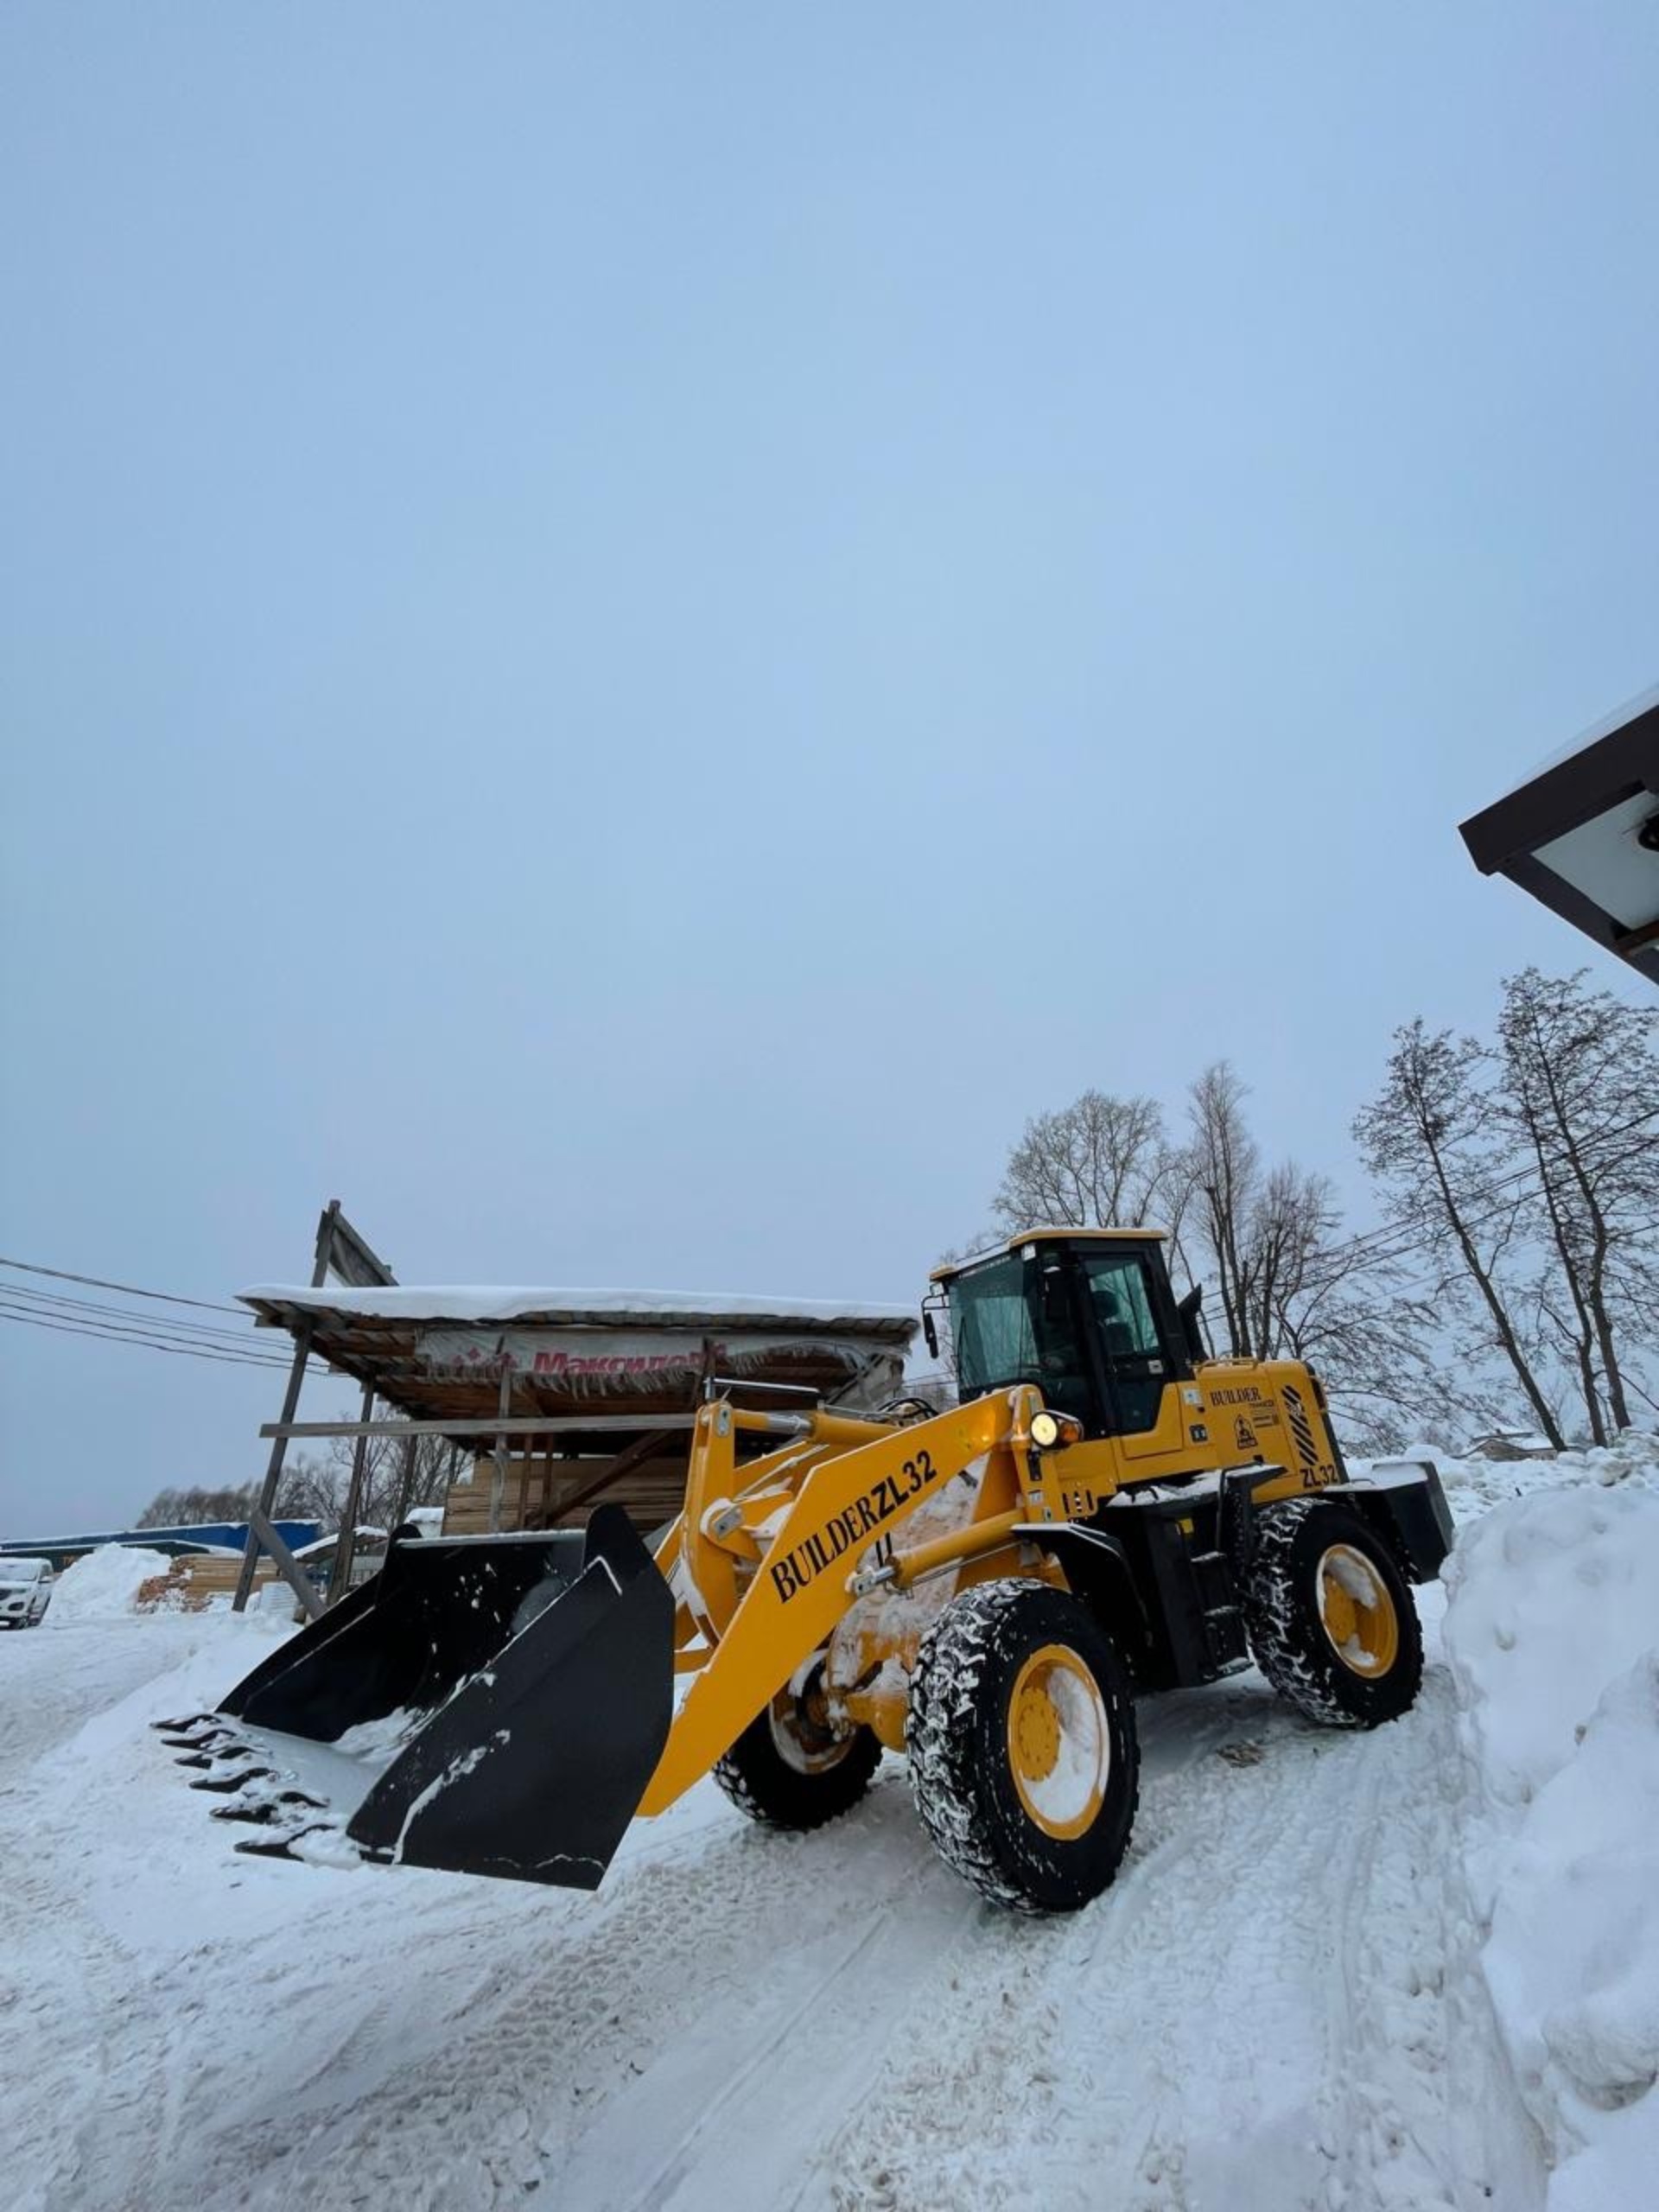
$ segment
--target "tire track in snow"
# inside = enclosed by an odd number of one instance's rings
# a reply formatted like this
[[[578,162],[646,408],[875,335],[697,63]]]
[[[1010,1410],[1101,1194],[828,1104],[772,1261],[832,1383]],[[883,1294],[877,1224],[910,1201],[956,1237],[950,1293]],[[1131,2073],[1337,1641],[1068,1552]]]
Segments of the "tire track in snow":
[[[124,1639],[101,1623],[42,1628],[26,1638],[9,1638],[0,1693],[0,1858],[6,1868],[0,1975],[0,2078],[29,2085],[28,2100],[9,2101],[4,2132],[9,2201],[22,2212],[79,2212],[83,2206],[132,2202],[149,2157],[142,2130],[126,2136],[118,2162],[107,2154],[107,2122],[123,2123],[162,2099],[166,2088],[158,2053],[133,2038],[132,1961],[90,1924],[76,1885],[93,1862],[92,1847],[45,1851],[38,1810],[41,1775],[53,1773],[81,1724],[120,1699],[173,1672],[200,1642],[200,1627],[194,1621],[159,1618]]]
[[[923,1969],[937,1922],[953,1928],[973,1909],[916,1829],[901,1768],[892,1764],[854,1815],[810,1836],[784,1836],[751,1827],[711,1791],[684,1835],[648,1832],[596,1900],[546,1899],[532,1948],[493,1943],[493,1967],[444,2039],[404,2049],[395,2019],[380,2047],[292,2126],[267,2170],[248,2181],[252,2116],[194,2145],[195,2164],[254,2207],[304,2200],[317,2209],[374,2201],[377,2188],[404,2207],[486,2208],[539,2189],[585,2211],[626,2204],[705,2203],[711,2115],[753,2096],[769,2111],[787,2074],[795,2098],[818,2095],[837,2060],[855,2073],[879,2037],[899,1953]],[[428,1945],[417,1922],[410,1930],[429,1974],[442,1975],[448,1945],[437,1929]],[[721,2190],[725,2205],[776,2204],[773,2188],[749,2195],[741,2175]],[[837,2041],[824,2026],[840,2016],[857,2024]],[[379,2075],[372,2094],[362,2094],[365,2070]]]
[[[1351,2212],[1490,2206],[1484,2149],[1452,2108],[1447,2064],[1453,2005],[1445,1965],[1456,1870],[1446,1780],[1454,1752],[1443,1675],[1414,1716],[1367,1736],[1315,1729],[1287,1713],[1253,1676],[1142,1713],[1148,1756],[1137,1843],[1114,1890],[1074,1921],[1011,1926],[990,1916],[963,1957],[957,2017],[940,2024],[920,2007],[892,2041],[912,2054],[875,2102],[825,2148],[833,2202],[846,2208],[1110,2206],[1133,2212]],[[1206,1755],[1230,1733],[1262,1745],[1261,1764],[1234,1766]],[[1500,2079],[1480,2085],[1489,2109],[1510,2094]]]
[[[1458,1764],[1444,1675],[1434,1669],[1414,1716],[1366,1737],[1313,1729],[1287,1713],[1252,1675],[1143,1708],[1144,1791],[1135,1846],[1114,1891],[1076,1918],[1037,1923],[985,1908],[936,1860],[912,1814],[902,1765],[888,1762],[865,1805],[828,1829],[794,1838],[749,1827],[706,1784],[658,1822],[637,1827],[596,1898],[413,1872],[338,1875],[238,1859],[149,1740],[85,1767],[86,1802],[50,1866],[21,1862],[11,1895],[44,1932],[24,1951],[65,1984],[40,2018],[0,2016],[3,2063],[32,2077],[10,2168],[32,2212],[179,2212],[219,2205],[481,2212],[534,2199],[583,2212],[810,2212],[1107,2205],[1115,2212],[1530,2211],[1535,2197],[1478,1993],[1453,1843]],[[210,1897],[209,1940],[169,1950],[89,1902],[131,1840],[154,1859],[144,1898]],[[1250,1739],[1262,1763],[1236,1766],[1213,1754]],[[232,1867],[248,1903],[219,1898]]]
[[[760,2005],[741,2035],[721,2035],[720,2076],[709,2094],[693,2094],[691,2121],[652,2152],[649,2178],[639,2185],[639,2120],[634,2110],[613,2111],[583,2139],[559,2180],[570,2202],[588,2212],[695,2212],[709,2202],[708,2166],[723,2141],[741,2140],[744,2155],[728,2170],[720,2192],[725,2212],[772,2212],[798,2202],[810,2175],[800,2172],[813,2142],[855,2106],[881,2061],[894,1986],[909,1987],[936,1969],[939,1952],[976,1912],[976,1904],[925,1851],[880,1903],[850,1915],[851,1941],[842,1932],[825,1966],[822,1942],[787,1961],[787,2006]],[[688,2069],[706,2070],[706,2054],[670,2050],[639,2083],[646,2110],[659,2101],[671,2112],[684,2107],[679,2077]],[[618,2184],[619,2161],[631,2155],[636,2175]],[[751,2115],[767,2113],[769,2126],[757,2129]],[[766,1974],[769,1961],[757,1954],[757,1974]]]

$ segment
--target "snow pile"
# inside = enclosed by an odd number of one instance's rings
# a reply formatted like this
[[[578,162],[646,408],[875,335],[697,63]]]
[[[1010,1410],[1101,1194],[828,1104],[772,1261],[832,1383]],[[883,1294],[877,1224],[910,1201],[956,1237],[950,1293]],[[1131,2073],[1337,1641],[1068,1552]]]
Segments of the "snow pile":
[[[150,1579],[166,1575],[173,1564],[169,1555],[149,1548],[109,1545],[93,1550],[71,1566],[55,1583],[45,1624],[59,1629],[131,1616],[136,1611],[140,1586]]]
[[[1585,1478],[1608,1488],[1632,1481],[1642,1486],[1659,1488],[1659,1433],[1631,1429],[1622,1432],[1614,1444],[1608,1446],[1567,1450],[1555,1455],[1552,1463],[1560,1473],[1571,1479]]]
[[[1659,2160],[1659,1497],[1645,1484],[1548,1490],[1497,1510],[1464,1537],[1446,1573],[1452,1593],[1444,1634],[1461,1708],[1461,1738],[1475,1777],[1477,1804],[1465,1849],[1473,1904],[1491,1929],[1481,1961],[1499,2028],[1522,2097],[1552,2152],[1548,2212],[1642,2202]]]
[[[1411,1445],[1401,1457],[1433,1462],[1439,1472],[1455,1519],[1460,1525],[1514,1499],[1567,1484],[1617,1488],[1630,1484],[1659,1491],[1659,1433],[1628,1429],[1611,1446],[1574,1448],[1519,1460],[1452,1458],[1428,1441]],[[1370,1463],[1350,1461],[1351,1473],[1358,1474]]]

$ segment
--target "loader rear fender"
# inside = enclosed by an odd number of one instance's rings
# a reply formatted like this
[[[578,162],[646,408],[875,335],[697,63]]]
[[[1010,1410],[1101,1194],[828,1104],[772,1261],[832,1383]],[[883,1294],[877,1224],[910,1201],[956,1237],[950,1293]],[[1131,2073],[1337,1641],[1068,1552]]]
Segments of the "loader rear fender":
[[[1037,1524],[1022,1531],[1058,1560],[1072,1591],[1110,1634],[1137,1689],[1152,1687],[1156,1675],[1156,1645],[1143,1594],[1124,1546],[1115,1535],[1082,1523]]]
[[[1368,1477],[1325,1487],[1320,1496],[1341,1500],[1358,1513],[1391,1545],[1412,1583],[1421,1584],[1436,1580],[1453,1541],[1453,1525],[1443,1486],[1434,1465],[1427,1460],[1375,1462]]]

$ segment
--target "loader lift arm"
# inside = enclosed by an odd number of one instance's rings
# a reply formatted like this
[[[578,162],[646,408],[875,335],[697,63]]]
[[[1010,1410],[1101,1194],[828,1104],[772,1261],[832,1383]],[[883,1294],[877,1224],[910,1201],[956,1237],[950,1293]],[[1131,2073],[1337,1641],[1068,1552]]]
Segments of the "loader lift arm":
[[[1032,1440],[1031,1420],[1044,1410],[1039,1392],[1020,1387],[901,1428],[822,1414],[793,1417],[747,1413],[721,1400],[699,1409],[683,1511],[657,1557],[678,1599],[681,1653],[699,1630],[705,1640],[695,1679],[672,1724],[662,1758],[638,1809],[644,1815],[663,1811],[711,1768],[794,1673],[824,1645],[857,1595],[852,1580],[861,1556],[887,1544],[923,1503],[978,1459],[987,1463],[971,1520],[941,1557],[893,1555],[892,1578],[1007,1548],[1014,1524],[1057,1517],[1044,1489],[1041,1449]],[[747,1467],[735,1497],[735,1435],[786,1426],[796,1432],[791,1446]]]

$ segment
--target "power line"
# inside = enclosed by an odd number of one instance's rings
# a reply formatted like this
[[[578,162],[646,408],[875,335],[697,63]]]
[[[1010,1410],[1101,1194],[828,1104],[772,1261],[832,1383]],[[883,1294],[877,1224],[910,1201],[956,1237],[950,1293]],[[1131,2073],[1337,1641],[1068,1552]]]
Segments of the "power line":
[[[0,1289],[0,1311],[21,1319],[54,1323],[67,1328],[157,1344],[257,1364],[288,1368],[291,1359],[275,1351],[251,1344],[240,1347],[197,1339],[147,1325],[140,1317],[111,1316],[105,1318],[19,1306]]]
[[[182,1306],[238,1314],[245,1309],[213,1301],[205,1301],[31,1263],[0,1257],[0,1267],[123,1294]]]
[[[1376,1227],[1331,1249],[1329,1256],[1336,1256],[1401,1231],[1412,1229],[1436,1217],[1432,1208],[1421,1208],[1414,1214],[1388,1218]],[[1544,1171],[1542,1164],[1535,1160],[1526,1163],[1480,1190],[1467,1194],[1467,1203],[1479,1205],[1509,1185],[1536,1177],[1541,1179]],[[1659,1107],[1654,1107],[1608,1131],[1598,1133],[1601,1140],[1627,1134],[1659,1116]]]
[[[1414,1213],[1388,1218],[1376,1227],[1327,1249],[1320,1257],[1327,1259],[1340,1258],[1369,1244],[1404,1231],[1414,1230],[1439,1218],[1432,1209],[1420,1208]],[[1535,1160],[1497,1179],[1484,1189],[1468,1194],[1467,1203],[1478,1205],[1514,1184],[1536,1178],[1542,1182],[1544,1166]],[[1596,1133],[1598,1143],[1625,1135],[1659,1117],[1659,1106],[1655,1106],[1611,1129]],[[1494,1217],[1506,1209],[1500,1207],[1465,1224],[1471,1227]],[[1403,1256],[1408,1247],[1382,1256],[1392,1258]],[[1559,1160],[1550,1164],[1560,1166],[1566,1163]]]
[[[285,1369],[292,1363],[288,1360],[269,1358],[262,1355],[208,1350],[66,1319],[56,1319],[0,1305],[0,1322],[76,1334],[220,1363],[233,1363],[264,1368]]]
[[[156,1332],[193,1340],[230,1342],[264,1351],[269,1347],[256,1344],[257,1332],[251,1315],[241,1329],[150,1316],[103,1300],[89,1300],[59,1293],[35,1289],[32,1286],[0,1284],[0,1296],[27,1301],[72,1317],[83,1314],[131,1320]]]
[[[226,1364],[240,1364],[287,1372],[293,1357],[257,1342],[251,1317],[238,1306],[204,1300],[32,1263],[0,1258],[0,1267],[45,1278],[183,1307],[233,1314],[244,1322],[240,1329],[147,1315],[129,1308],[22,1284],[0,1284],[0,1320]],[[327,1365],[314,1358],[312,1367]]]

